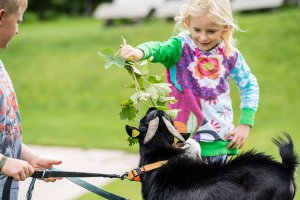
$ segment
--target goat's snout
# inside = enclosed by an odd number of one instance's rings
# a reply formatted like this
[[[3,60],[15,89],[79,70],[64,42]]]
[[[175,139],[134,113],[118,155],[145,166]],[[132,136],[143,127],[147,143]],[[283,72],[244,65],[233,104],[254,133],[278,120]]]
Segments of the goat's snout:
[[[200,146],[198,142],[191,138],[189,138],[183,143],[175,143],[171,146],[176,149],[180,149],[184,150],[184,156],[186,156],[195,159],[201,159],[201,150]]]

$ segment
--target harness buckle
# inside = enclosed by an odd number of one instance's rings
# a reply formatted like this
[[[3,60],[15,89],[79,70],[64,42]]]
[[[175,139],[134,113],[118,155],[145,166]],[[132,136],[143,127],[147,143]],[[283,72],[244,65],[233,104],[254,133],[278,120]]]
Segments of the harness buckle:
[[[133,169],[132,171],[127,174],[127,178],[132,181],[140,181],[138,182],[142,181],[140,179],[140,174],[141,174],[146,171],[144,167],[140,167],[140,168]]]

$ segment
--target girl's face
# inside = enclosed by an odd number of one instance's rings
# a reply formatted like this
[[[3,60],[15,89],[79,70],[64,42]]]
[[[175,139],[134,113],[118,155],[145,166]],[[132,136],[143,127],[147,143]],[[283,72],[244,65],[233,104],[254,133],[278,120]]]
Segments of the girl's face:
[[[222,39],[222,34],[227,31],[227,27],[219,25],[212,22],[208,16],[209,15],[205,15],[203,16],[191,17],[188,24],[188,28],[191,34],[192,39],[198,47],[199,49],[208,51],[215,47]]]
[[[4,9],[0,9],[0,49],[5,48],[7,47],[9,42],[13,37],[14,35],[18,33],[18,27],[21,22],[22,22],[23,18],[23,12],[14,13],[14,14],[7,15],[5,10]]]

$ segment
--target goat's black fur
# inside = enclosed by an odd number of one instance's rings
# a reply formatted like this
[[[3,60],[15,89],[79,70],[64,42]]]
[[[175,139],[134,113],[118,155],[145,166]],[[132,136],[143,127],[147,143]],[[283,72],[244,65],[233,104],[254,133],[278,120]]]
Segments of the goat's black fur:
[[[282,160],[282,163],[276,161],[270,156],[252,150],[241,154],[224,164],[220,163],[206,164],[199,160],[191,159],[181,156],[184,153],[182,149],[177,149],[172,146],[174,138],[169,132],[162,121],[161,117],[167,115],[163,112],[150,109],[147,114],[140,122],[139,129],[130,126],[126,126],[127,133],[131,136],[132,130],[139,130],[140,134],[138,138],[140,146],[140,166],[162,160],[169,160],[167,164],[155,170],[141,174],[142,190],[143,198],[147,200],[181,200],[185,199],[190,200],[290,200],[294,198],[295,190],[295,184],[294,180],[295,172],[298,163],[298,159],[294,152],[292,138],[285,132],[286,140],[281,137],[272,141],[278,146]],[[154,137],[147,144],[143,144],[144,139],[149,121],[157,116],[160,117],[159,126]]]

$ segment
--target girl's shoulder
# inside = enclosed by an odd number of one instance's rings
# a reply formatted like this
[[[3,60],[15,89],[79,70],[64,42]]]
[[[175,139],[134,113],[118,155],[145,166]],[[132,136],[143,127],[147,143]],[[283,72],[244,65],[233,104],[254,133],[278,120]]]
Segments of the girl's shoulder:
[[[0,69],[5,67],[4,66],[4,65],[2,61],[1,60],[0,58]]]
[[[177,37],[182,40],[186,40],[190,38],[191,40],[191,35],[187,32],[181,32],[175,37]]]
[[[234,47],[232,49],[232,54],[231,52],[232,55],[241,54],[240,50],[238,48]]]
[[[195,49],[197,47],[193,41],[191,37],[191,34],[188,32],[182,32],[180,33],[176,36],[175,37],[179,39],[183,44],[187,44],[189,45],[191,49]]]
[[[236,59],[243,59],[243,56],[241,52],[238,48],[234,47],[232,50],[231,55],[230,56],[234,57]]]

